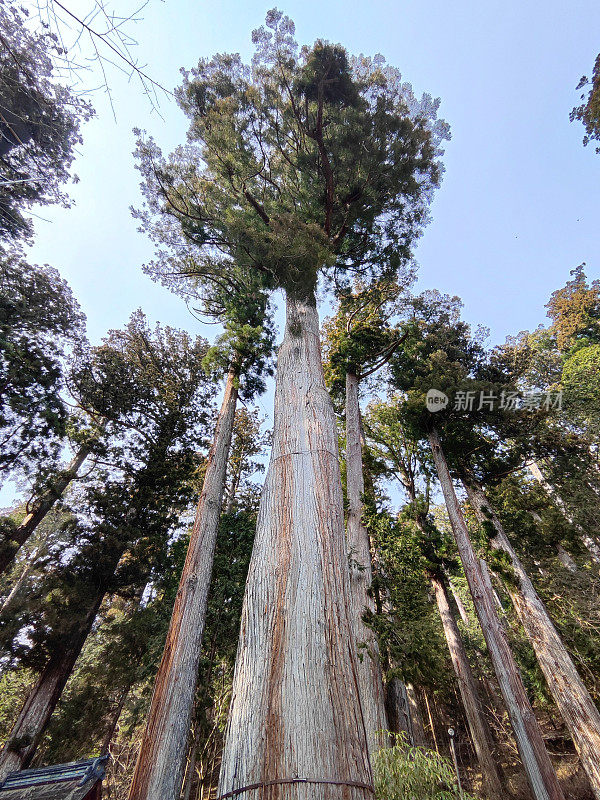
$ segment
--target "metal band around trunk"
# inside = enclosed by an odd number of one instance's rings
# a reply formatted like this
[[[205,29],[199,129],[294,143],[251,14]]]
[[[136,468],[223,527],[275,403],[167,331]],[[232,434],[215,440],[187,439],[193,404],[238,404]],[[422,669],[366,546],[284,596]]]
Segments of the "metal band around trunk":
[[[327,779],[289,778],[287,779],[282,779],[256,783],[242,787],[220,795],[216,800],[225,800],[228,798],[234,797],[245,792],[276,785],[301,783],[322,784],[345,786],[349,786],[364,789],[374,794],[375,793],[373,785],[354,781],[347,781]]]

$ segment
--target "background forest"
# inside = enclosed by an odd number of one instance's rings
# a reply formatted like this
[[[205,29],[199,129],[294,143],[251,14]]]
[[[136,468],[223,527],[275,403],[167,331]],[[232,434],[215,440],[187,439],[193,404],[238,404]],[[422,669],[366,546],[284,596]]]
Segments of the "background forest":
[[[457,138],[451,102],[412,88],[393,62],[329,40],[330,21],[307,40],[284,11],[253,9],[242,54],[217,53],[210,36],[183,67],[174,92],[137,54],[152,6],[124,13],[102,4],[38,3],[23,6],[0,0],[0,481],[0,775],[108,754],[104,796],[121,800],[182,800],[255,796],[286,799],[508,797],[541,800],[600,797],[600,279],[595,278],[597,230],[593,223],[529,231],[515,279],[515,307],[527,307],[528,330],[500,326],[499,316],[473,313],[454,292],[476,282],[495,314],[511,313],[499,265],[512,259],[513,240],[483,241],[482,232],[463,227],[443,247],[464,257],[469,236],[480,250],[476,264],[429,267],[428,237],[434,238],[445,180],[454,181],[452,148]],[[582,191],[581,215],[596,198],[600,126],[600,55],[569,64],[569,100],[562,111],[571,136],[557,151],[582,160],[569,191]],[[128,219],[121,218],[119,174],[107,171],[95,212],[79,191],[94,193],[101,165],[85,151],[87,130],[113,115],[101,136],[115,168],[134,169],[138,187]],[[130,139],[121,138],[124,85],[144,109]],[[555,234],[569,256],[550,280],[539,255]],[[554,201],[530,188],[526,202],[539,218]],[[78,297],[61,269],[61,255],[77,268]],[[177,324],[156,323],[157,308],[176,312]],[[104,283],[93,284],[97,258],[106,258]],[[100,323],[126,308],[117,325]],[[183,60],[170,42],[170,63]],[[185,12],[171,4],[179,27]],[[103,190],[114,209],[103,212]],[[578,9],[577,31],[588,27]]]

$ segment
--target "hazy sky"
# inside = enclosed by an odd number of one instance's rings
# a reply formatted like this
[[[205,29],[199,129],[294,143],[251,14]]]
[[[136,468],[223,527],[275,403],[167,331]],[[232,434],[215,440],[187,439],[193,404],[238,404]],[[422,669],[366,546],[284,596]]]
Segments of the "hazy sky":
[[[595,0],[494,1],[436,0],[421,2],[372,0],[368,2],[288,0],[278,6],[294,20],[299,43],[309,43],[320,37],[343,44],[351,53],[382,54],[399,69],[418,95],[424,91],[442,99],[440,114],[451,124],[452,140],[446,144],[445,176],[432,208],[433,218],[417,250],[421,288],[435,288],[463,297],[467,320],[490,327],[492,342],[545,321],[544,306],[552,290],[564,284],[571,268],[586,260],[590,278],[600,275],[599,158],[592,147],[582,148],[582,125],[569,122],[569,111],[579,99],[575,87],[582,73],[590,74],[600,46],[600,4]],[[30,259],[55,265],[70,283],[87,316],[89,336],[96,343],[109,328],[123,326],[132,310],[141,306],[151,319],[184,327],[192,332],[203,330],[179,300],[141,274],[141,266],[151,255],[151,246],[137,230],[128,207],[140,204],[139,178],[133,164],[134,126],[148,130],[166,151],[183,141],[187,122],[170,97],[161,98],[161,119],[150,107],[137,86],[113,71],[108,74],[115,105],[116,123],[103,93],[91,95],[98,114],[84,129],[84,145],[75,167],[81,181],[71,190],[76,206],[69,210],[44,208],[40,213],[52,222],[36,221],[36,241]],[[154,79],[171,88],[179,83],[178,70],[218,51],[251,53],[251,30],[261,24],[271,4],[252,0],[211,4],[198,0],[150,0],[141,22],[130,29],[139,43],[136,53]],[[69,7],[79,10],[89,8],[90,0],[70,0]]]

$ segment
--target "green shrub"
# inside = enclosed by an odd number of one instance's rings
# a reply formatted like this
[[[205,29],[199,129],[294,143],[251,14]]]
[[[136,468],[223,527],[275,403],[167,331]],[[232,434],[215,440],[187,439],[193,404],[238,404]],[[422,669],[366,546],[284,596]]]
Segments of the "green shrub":
[[[373,764],[376,800],[455,800],[458,796],[458,789],[455,772],[450,761],[433,751],[420,747],[412,747],[408,745],[405,734],[394,735],[394,746],[380,750],[376,755]],[[473,800],[467,794],[463,793],[464,800]]]

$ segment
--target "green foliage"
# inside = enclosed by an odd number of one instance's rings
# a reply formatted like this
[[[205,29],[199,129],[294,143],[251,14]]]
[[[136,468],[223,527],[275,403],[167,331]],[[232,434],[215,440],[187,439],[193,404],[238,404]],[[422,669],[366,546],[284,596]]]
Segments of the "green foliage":
[[[576,350],[564,363],[562,374],[562,385],[564,392],[565,409],[593,441],[598,442],[600,438],[600,344],[593,344]]]
[[[93,112],[90,105],[58,80],[56,66],[63,54],[56,36],[46,30],[33,34],[27,24],[27,12],[16,4],[0,0],[0,107],[2,111],[0,122],[0,157],[2,161],[4,179],[0,188],[0,238],[31,237],[32,222],[23,215],[33,204],[69,203],[68,198],[59,188],[70,176],[69,172],[77,147],[82,141],[79,131],[80,123],[90,117]]]
[[[19,605],[0,625],[3,643],[15,663],[25,664],[38,669],[74,635],[89,612],[108,591],[127,599],[138,597],[155,572],[163,567],[167,559],[170,539],[180,526],[179,517],[196,498],[195,474],[213,421],[214,386],[200,365],[208,347],[206,341],[169,328],[150,330],[143,315],[137,312],[124,331],[114,331],[79,364],[78,384],[87,399],[111,417],[101,461],[76,493],[66,499],[65,509],[49,532],[46,553],[28,578],[26,602]],[[20,635],[26,627],[27,637]]]
[[[64,387],[62,359],[67,347],[79,344],[84,336],[84,319],[68,285],[52,267],[29,266],[17,255],[8,255],[0,250],[0,435],[3,441],[0,457],[0,474],[12,471],[22,476],[40,472],[52,466],[67,430],[67,412],[61,393]]]
[[[0,676],[0,740],[6,741],[15,718],[15,710],[21,707],[31,686],[35,679],[35,675],[31,670],[23,669],[4,671]]]
[[[548,315],[553,321],[552,331],[556,337],[558,347],[562,352],[592,344],[600,343],[600,280],[595,280],[588,284],[584,269],[585,262],[570,272],[572,280],[568,281],[564,287],[553,292],[547,305]]]
[[[441,690],[447,687],[448,674],[446,649],[439,619],[429,597],[429,583],[427,577],[428,559],[423,555],[422,535],[414,523],[403,520],[395,520],[386,512],[366,511],[365,521],[377,551],[380,562],[380,571],[376,586],[386,598],[386,610],[384,614],[370,615],[364,619],[377,633],[383,650],[389,654],[395,670],[404,681]]]
[[[241,408],[236,411],[234,422],[232,441],[229,456],[226,484],[224,498],[224,506],[227,511],[237,506],[243,507],[252,506],[256,499],[260,494],[260,487],[250,480],[264,472],[265,465],[256,459],[263,456],[267,447],[270,443],[271,433],[262,433],[261,428],[263,422],[256,408],[250,411],[246,408]]]
[[[242,400],[249,400],[257,394],[264,392],[266,378],[273,375],[272,356],[274,341],[274,333],[270,325],[253,326],[247,323],[238,324],[234,320],[228,319],[225,331],[208,350],[202,364],[207,373],[220,376],[226,373],[230,367],[234,366],[238,373],[238,388]]]
[[[335,316],[326,320],[323,326],[323,351],[326,382],[334,400],[341,405],[345,394],[346,373],[352,373],[363,381],[382,367],[402,341],[401,333],[397,320],[406,302],[405,294],[407,287],[415,278],[412,269],[407,269],[402,274],[398,273],[393,281],[382,279],[369,285],[356,281],[352,291],[348,288],[338,291],[339,305]]]
[[[581,96],[582,104],[572,109],[570,116],[571,121],[576,120],[581,121],[585,128],[586,132],[583,141],[585,147],[591,140],[600,140],[600,54],[598,54],[595,62],[591,80],[584,76],[580,79],[576,89],[578,90],[586,86],[590,87],[587,97],[584,92]],[[595,151],[600,154],[600,146],[597,146]]]
[[[319,41],[312,47],[297,48],[292,21],[275,9],[267,14],[266,25],[253,33],[255,52],[251,66],[243,63],[239,55],[218,54],[187,73],[176,97],[190,120],[187,146],[165,159],[152,139],[139,139],[137,154],[148,209],[137,214],[160,247],[155,269],[160,275],[173,274],[173,261],[167,252],[182,238],[194,254],[186,261],[186,274],[199,276],[203,281],[234,286],[240,274],[256,275],[265,291],[281,287],[297,297],[312,297],[320,272],[337,281],[367,263],[371,271],[395,269],[407,256],[426,219],[429,198],[441,175],[439,143],[448,136],[447,126],[436,119],[438,103],[425,94],[419,102],[398,72],[381,59],[351,58],[341,46]]]
[[[380,750],[376,755],[373,765],[376,799],[381,800],[454,800],[458,795],[458,787],[454,770],[450,761],[434,751],[419,747],[408,747],[405,735],[394,735],[394,746]],[[463,792],[463,797],[470,800],[470,796]]]

